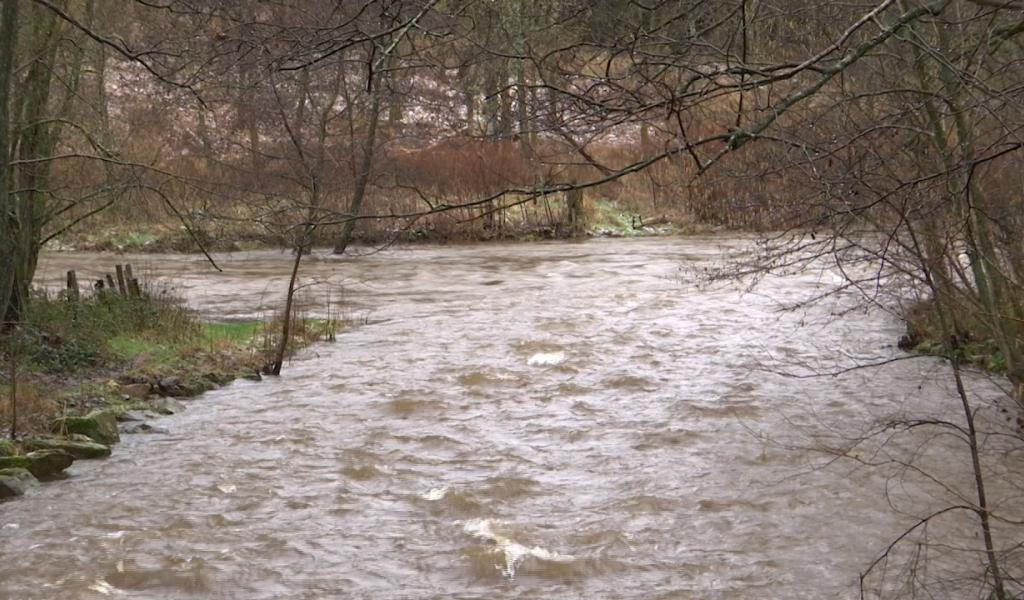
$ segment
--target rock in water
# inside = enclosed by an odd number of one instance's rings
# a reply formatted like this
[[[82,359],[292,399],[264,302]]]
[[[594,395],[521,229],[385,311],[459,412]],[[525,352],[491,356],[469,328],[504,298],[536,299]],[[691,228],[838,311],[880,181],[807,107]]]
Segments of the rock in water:
[[[73,463],[74,457],[63,450],[51,449],[49,450],[40,450],[21,456],[0,458],[0,469],[24,469],[37,478],[42,478],[57,475]]]
[[[145,422],[133,422],[122,426],[122,433],[127,434],[165,434],[169,433],[167,429],[160,427],[153,426]]]
[[[176,414],[185,411],[185,405],[179,401],[169,398],[160,398],[151,402],[150,404],[154,412],[161,415]]]
[[[96,410],[83,417],[62,417],[55,420],[52,425],[53,431],[69,434],[82,434],[101,444],[110,445],[119,442],[117,419],[113,412],[105,410]]]
[[[0,469],[0,499],[4,499],[22,495],[28,487],[35,485],[37,481],[33,475],[27,470],[19,468],[8,468],[6,469]]]
[[[24,494],[25,489],[20,480],[10,477],[0,476],[0,500],[6,499],[22,495]]]
[[[52,450],[39,450],[29,453],[24,456],[32,461],[28,468],[29,472],[37,478],[53,476],[58,474],[70,466],[74,461],[74,457],[70,454],[62,450],[50,449]]]
[[[111,453],[109,446],[91,441],[69,440],[54,438],[32,438],[23,443],[24,447],[30,450],[63,450],[77,459],[95,459],[108,457]]]
[[[122,413],[117,416],[117,420],[120,422],[136,422],[143,421],[147,418],[145,414],[139,411],[133,411],[126,411]]]

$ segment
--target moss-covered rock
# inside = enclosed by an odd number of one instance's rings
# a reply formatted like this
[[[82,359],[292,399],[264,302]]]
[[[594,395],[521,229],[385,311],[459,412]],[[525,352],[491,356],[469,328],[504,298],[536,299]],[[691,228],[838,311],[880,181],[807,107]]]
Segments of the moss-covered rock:
[[[63,450],[77,459],[95,459],[108,457],[111,453],[109,446],[94,442],[86,437],[86,441],[80,440],[53,438],[33,438],[22,443],[27,450]]]
[[[25,456],[10,456],[6,457],[0,457],[0,470],[9,469],[27,469],[31,462],[32,461]]]
[[[83,417],[61,417],[55,420],[52,425],[52,430],[59,433],[84,435],[101,444],[110,445],[119,442],[117,420],[114,412],[107,410],[94,411]]]
[[[0,469],[0,499],[5,499],[22,495],[27,488],[37,484],[37,480],[28,470],[21,468],[8,468],[4,469]]]
[[[170,397],[191,397],[196,396],[222,385],[215,374],[208,373],[200,375],[195,373],[182,377],[166,377],[159,380],[156,387],[163,396]]]
[[[62,450],[50,449],[52,450],[38,450],[24,455],[30,459],[31,463],[28,469],[31,474],[38,478],[54,476],[60,473],[70,466],[75,460],[72,455]]]
[[[16,454],[16,448],[13,442],[6,440],[0,439],[0,457],[12,456]]]
[[[74,457],[63,450],[51,449],[32,452],[25,455],[0,458],[0,469],[25,469],[37,478],[50,477],[59,474],[73,463]]]

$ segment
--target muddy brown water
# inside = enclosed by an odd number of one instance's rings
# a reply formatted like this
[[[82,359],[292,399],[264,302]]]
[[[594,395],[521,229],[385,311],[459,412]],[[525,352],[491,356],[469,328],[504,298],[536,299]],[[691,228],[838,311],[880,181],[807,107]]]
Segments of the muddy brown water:
[[[828,270],[769,279],[753,290],[691,286],[694,273],[745,247],[742,239],[698,238],[394,249],[353,259],[314,254],[304,265],[309,313],[321,312],[327,296],[344,315],[365,323],[294,358],[280,378],[232,384],[188,402],[188,411],[159,421],[169,434],[126,436],[108,460],[77,462],[66,479],[40,486],[18,501],[0,504],[0,597],[33,599],[152,598],[466,598],[856,598],[859,574],[907,525],[950,500],[950,490],[971,497],[966,459],[957,442],[931,437],[859,445],[852,453],[872,467],[828,455],[887,414],[957,416],[948,367],[937,359],[914,359],[834,377],[796,378],[781,375],[894,357],[900,322],[878,311],[843,313],[851,300],[842,297],[796,311],[779,311],[779,304],[813,296],[837,282]],[[41,280],[56,283],[70,267],[86,280],[117,262],[133,262],[136,272],[174,280],[180,293],[208,319],[252,318],[279,298],[291,256],[265,251],[220,256],[223,274],[193,256],[47,255],[41,267]],[[969,518],[951,516],[948,524],[935,523],[950,565],[977,567],[980,547]],[[946,490],[887,458],[905,459],[911,450],[916,465],[943,480]],[[981,400],[999,396],[994,384],[975,374],[968,383]],[[1013,486],[993,484],[997,503],[1017,494]],[[889,587],[898,586],[899,568],[890,565]]]

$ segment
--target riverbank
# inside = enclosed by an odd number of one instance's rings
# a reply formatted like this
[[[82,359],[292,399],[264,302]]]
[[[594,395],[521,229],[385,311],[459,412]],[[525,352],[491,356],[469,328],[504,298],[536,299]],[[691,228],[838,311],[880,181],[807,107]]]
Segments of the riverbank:
[[[287,241],[255,220],[235,219],[226,220],[199,214],[187,219],[188,228],[177,217],[144,221],[119,222],[115,219],[99,227],[67,232],[50,245],[56,250],[77,251],[151,253],[186,253],[198,251],[200,245],[208,251],[227,252],[287,247]],[[506,219],[494,227],[446,227],[430,222],[418,222],[407,227],[391,220],[368,220],[361,222],[354,232],[353,244],[380,246],[389,244],[519,242],[527,242],[570,238],[572,233],[552,216],[548,225],[537,225],[528,220]],[[609,199],[588,203],[586,225],[577,238],[621,238],[713,233],[723,231],[725,227],[703,223],[677,215],[645,215]],[[321,228],[314,232],[313,246],[332,247],[337,228]],[[549,209],[555,215],[564,209],[555,205]]]
[[[1010,383],[1009,393],[1019,407],[1024,405],[1024,382],[1019,375],[1011,372],[1003,349],[991,330],[978,319],[970,319],[971,311],[964,309],[961,314],[951,345],[945,340],[935,305],[930,301],[922,301],[909,306],[905,312],[906,333],[898,340],[899,349],[916,354],[939,357],[949,360],[955,357],[960,364],[988,374],[1006,377]],[[1024,433],[1024,416],[1019,410],[1012,413],[1004,410],[1007,421],[1016,420],[1018,430]]]
[[[26,483],[55,476],[75,459],[106,457],[122,433],[153,433],[161,430],[149,420],[184,409],[180,401],[241,378],[260,379],[260,368],[277,344],[277,324],[252,321],[228,323],[201,323],[195,313],[165,290],[146,290],[134,297],[107,290],[77,299],[40,293],[33,297],[27,321],[2,337],[0,388],[0,431],[9,439],[0,444],[0,499],[21,494]],[[293,350],[334,335],[338,323],[298,318],[294,325],[290,346]]]
[[[905,312],[906,332],[899,340],[898,345],[903,350],[920,354],[949,358],[941,327],[932,302],[922,301],[909,306]],[[1002,375],[1007,375],[1006,360],[996,340],[986,333],[983,328],[977,325],[964,324],[956,334],[956,347],[957,357],[962,363],[987,372]]]

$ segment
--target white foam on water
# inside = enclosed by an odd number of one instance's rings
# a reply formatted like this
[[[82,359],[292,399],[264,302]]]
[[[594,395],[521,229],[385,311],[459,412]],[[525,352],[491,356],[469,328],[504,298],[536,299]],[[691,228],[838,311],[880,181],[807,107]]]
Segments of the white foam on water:
[[[492,519],[473,519],[463,523],[464,532],[477,538],[493,542],[499,551],[504,554],[505,566],[498,568],[504,576],[510,579],[514,578],[517,569],[526,558],[531,557],[541,560],[556,562],[569,562],[576,560],[574,556],[557,553],[538,546],[530,548],[515,541],[509,537],[495,531],[494,526],[498,522]]]
[[[537,353],[533,355],[528,359],[527,364],[531,366],[547,366],[561,364],[565,359],[565,353],[560,351],[559,352],[543,353]]]
[[[109,583],[102,579],[98,579],[88,587],[88,589],[107,596],[112,595],[119,591]]]
[[[420,497],[428,501],[438,501],[444,498],[444,496],[449,492],[449,487],[445,486],[433,488],[424,493],[420,494]]]

